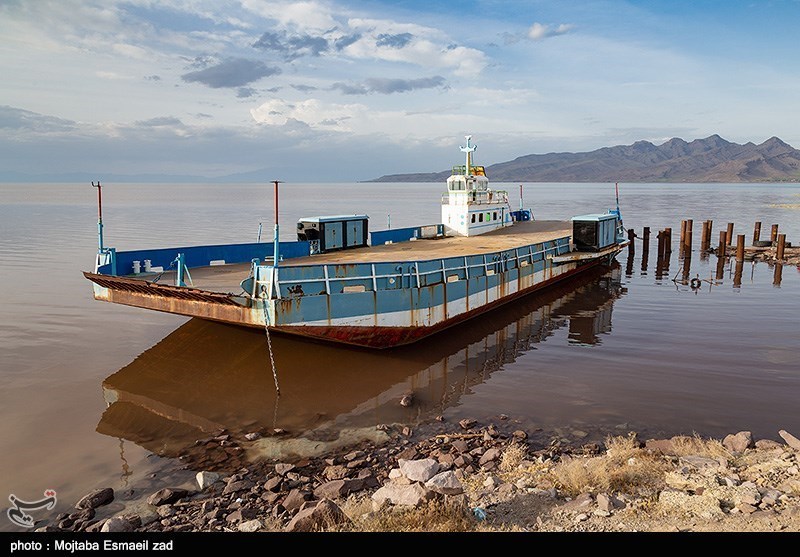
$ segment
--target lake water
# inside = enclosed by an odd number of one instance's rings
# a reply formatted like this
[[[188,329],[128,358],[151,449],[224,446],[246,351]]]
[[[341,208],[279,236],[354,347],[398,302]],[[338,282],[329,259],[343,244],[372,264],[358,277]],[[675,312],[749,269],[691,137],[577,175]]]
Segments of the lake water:
[[[800,185],[743,184],[620,184],[620,201],[626,228],[651,227],[649,259],[643,260],[640,242],[632,260],[623,252],[615,269],[586,275],[408,347],[379,353],[272,336],[282,396],[276,397],[264,333],[95,301],[81,270],[91,270],[96,249],[96,191],[88,184],[0,184],[0,473],[0,496],[35,501],[48,488],[58,491],[58,510],[67,509],[92,488],[109,486],[122,491],[147,480],[173,458],[187,454],[194,441],[222,427],[237,433],[282,427],[288,434],[261,449],[265,455],[314,454],[375,432],[377,424],[403,423],[415,427],[441,415],[447,423],[470,417],[486,424],[504,414],[522,429],[549,431],[571,440],[600,440],[609,433],[639,432],[641,438],[695,433],[715,437],[746,429],[761,437],[776,439],[779,428],[800,435],[799,268],[745,261],[739,281],[730,262],[716,281],[716,257],[704,258],[698,251],[702,220],[713,219],[712,246],[729,221],[750,241],[755,220],[762,222],[762,239],[775,222],[793,243],[800,242]],[[105,245],[125,249],[255,241],[263,222],[262,241],[272,241],[273,185],[108,184],[103,188]],[[297,219],[313,215],[367,213],[371,230],[437,223],[442,184],[280,184],[281,239],[292,240]],[[600,212],[614,205],[614,184],[525,184],[524,203],[538,219],[567,219],[576,214]],[[682,219],[694,219],[694,247],[689,276],[710,280],[697,290],[671,280],[684,272],[675,248],[666,270],[656,266],[656,231],[671,226],[676,248]],[[413,391],[414,405],[403,408],[398,399]],[[519,184],[506,184],[512,198],[518,196]],[[2,516],[1,530],[15,529]]]

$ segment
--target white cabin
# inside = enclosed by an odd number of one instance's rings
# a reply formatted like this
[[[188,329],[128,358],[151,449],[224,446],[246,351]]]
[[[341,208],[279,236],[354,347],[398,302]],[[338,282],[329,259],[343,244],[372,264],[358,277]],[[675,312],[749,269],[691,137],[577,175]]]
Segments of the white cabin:
[[[473,166],[471,154],[477,147],[470,144],[471,136],[466,136],[467,146],[459,148],[466,154],[466,165],[453,167],[452,175],[447,179],[447,191],[442,197],[442,222],[448,235],[474,236],[513,225],[507,191],[494,191],[489,188],[489,181],[486,176],[484,166]]]

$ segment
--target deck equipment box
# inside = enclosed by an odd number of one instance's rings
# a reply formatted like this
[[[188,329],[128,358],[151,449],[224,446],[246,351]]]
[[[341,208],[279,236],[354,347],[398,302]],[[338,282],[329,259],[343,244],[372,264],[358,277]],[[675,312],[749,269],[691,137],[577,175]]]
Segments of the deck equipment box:
[[[573,224],[573,243],[576,249],[582,251],[599,251],[617,242],[616,234],[618,223],[618,218],[616,214],[608,213],[603,214],[592,214],[576,216],[571,219]]]
[[[331,251],[368,246],[368,215],[337,215],[333,216],[305,217],[300,219],[297,224],[297,240],[302,241],[319,242],[319,253],[325,253]]]

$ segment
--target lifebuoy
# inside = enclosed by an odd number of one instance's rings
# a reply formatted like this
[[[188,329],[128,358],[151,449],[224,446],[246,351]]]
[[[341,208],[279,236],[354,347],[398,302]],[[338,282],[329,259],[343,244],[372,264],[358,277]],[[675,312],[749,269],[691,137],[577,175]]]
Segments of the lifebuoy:
[[[693,289],[698,289],[702,286],[702,281],[698,278],[692,278],[690,282],[690,287]]]

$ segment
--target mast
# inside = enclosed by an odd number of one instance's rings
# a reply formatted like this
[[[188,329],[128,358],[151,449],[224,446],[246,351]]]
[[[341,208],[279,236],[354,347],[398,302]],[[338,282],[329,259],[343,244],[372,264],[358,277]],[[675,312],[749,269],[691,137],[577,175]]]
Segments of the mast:
[[[464,147],[460,147],[460,150],[466,154],[466,158],[465,175],[469,176],[472,174],[471,169],[471,153],[475,151],[477,147],[476,145],[470,145],[471,135],[464,136],[467,141],[467,145]]]

